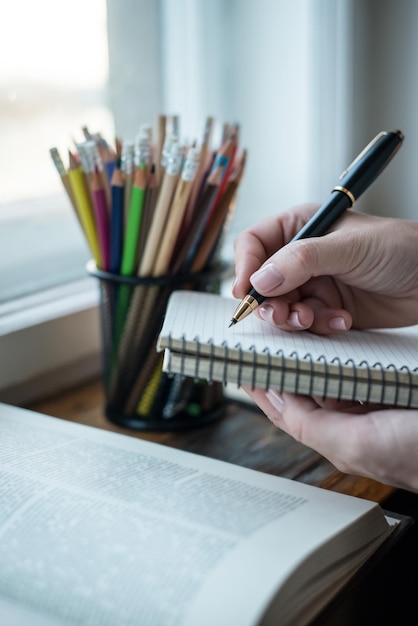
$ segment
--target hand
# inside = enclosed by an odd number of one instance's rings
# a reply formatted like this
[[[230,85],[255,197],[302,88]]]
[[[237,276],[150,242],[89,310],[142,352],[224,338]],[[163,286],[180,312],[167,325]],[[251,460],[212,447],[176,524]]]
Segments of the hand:
[[[316,211],[319,205],[310,204],[300,206],[276,217],[267,219],[239,234],[235,243],[236,280],[233,289],[234,296],[241,299],[248,291],[251,283],[258,292],[269,297],[255,311],[258,316],[286,330],[308,329],[320,334],[342,332],[353,326],[357,328],[407,326],[418,322],[418,222],[377,217],[348,210],[329,233],[321,237],[305,239],[286,245]]]
[[[327,403],[324,407],[311,398],[259,389],[252,390],[244,388],[274,424],[302,443],[315,450],[334,464],[336,468],[343,472],[368,477],[393,486],[418,493],[418,411],[401,409],[369,410],[361,406],[344,410],[335,410],[336,403]]]
[[[342,332],[353,326],[358,328],[403,326],[418,323],[418,222],[376,217],[348,210],[328,235],[302,240],[286,245],[316,211],[319,205],[303,205],[277,217],[265,220],[241,234],[235,242],[236,278],[232,293],[238,298],[243,298],[252,284],[258,292],[269,297],[256,310],[255,314],[268,321],[287,330],[308,329],[321,334]],[[259,389],[245,389],[274,424],[330,460],[340,471],[369,477],[394,486],[418,492],[418,411],[399,409],[378,410],[371,407],[352,407],[348,403],[322,402],[318,399]]]

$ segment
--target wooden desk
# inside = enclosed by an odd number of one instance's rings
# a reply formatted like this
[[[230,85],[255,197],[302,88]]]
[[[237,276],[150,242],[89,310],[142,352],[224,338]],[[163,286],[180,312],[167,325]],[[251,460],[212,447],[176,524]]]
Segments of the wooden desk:
[[[228,404],[225,416],[214,423],[189,430],[173,432],[140,432],[121,428],[107,420],[104,414],[104,395],[101,381],[95,381],[79,388],[73,389],[57,396],[31,405],[27,407],[45,414],[154,441],[166,445],[189,450],[193,452],[273,474],[283,476],[303,482],[381,502],[392,493],[393,489],[371,480],[339,473],[326,459],[293,439],[273,426],[261,411],[246,404],[232,401]]]

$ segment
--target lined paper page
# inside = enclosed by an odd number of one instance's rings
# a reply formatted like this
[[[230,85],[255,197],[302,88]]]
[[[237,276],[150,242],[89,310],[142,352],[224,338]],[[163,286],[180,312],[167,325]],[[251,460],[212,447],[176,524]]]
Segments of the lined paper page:
[[[341,335],[329,336],[321,336],[305,331],[294,332],[282,331],[261,320],[255,315],[251,315],[229,329],[228,326],[238,301],[217,295],[190,291],[176,291],[171,295],[160,337],[171,335],[173,339],[181,339],[183,335],[192,342],[197,336],[202,344],[212,340],[215,345],[221,346],[225,341],[231,349],[239,344],[244,351],[254,345],[257,352],[262,352],[267,346],[272,354],[281,350],[288,355],[295,351],[301,359],[309,353],[314,360],[323,355],[328,363],[337,356],[343,363],[352,358],[357,365],[366,360],[371,367],[378,362],[384,367],[392,365],[398,369],[405,366],[413,370],[418,367],[418,325],[399,329],[393,329],[358,331],[351,330]]]

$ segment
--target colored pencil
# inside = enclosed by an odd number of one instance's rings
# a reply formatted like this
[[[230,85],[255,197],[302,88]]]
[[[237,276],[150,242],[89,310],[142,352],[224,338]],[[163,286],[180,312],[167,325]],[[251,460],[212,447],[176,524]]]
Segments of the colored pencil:
[[[115,273],[120,273],[121,265],[123,245],[124,225],[124,187],[122,173],[120,167],[120,162],[116,162],[111,181],[111,206],[110,229],[110,264],[109,271]]]
[[[107,203],[105,189],[103,188],[101,179],[97,167],[93,173],[92,182],[92,189],[94,205],[94,212],[100,250],[101,252],[101,263],[100,268],[106,271],[110,271],[110,230],[108,206]]]
[[[172,147],[169,159],[165,170],[154,213],[153,218],[145,245],[143,256],[139,265],[138,276],[148,276],[152,274],[153,267],[160,244],[163,231],[165,227],[170,208],[171,203],[179,176],[182,163],[182,148],[177,142]]]
[[[185,212],[199,163],[200,152],[195,148],[190,148],[185,162],[183,168],[181,178],[178,182],[166,224],[160,244],[157,250],[156,257],[152,272],[152,276],[162,276],[168,273],[171,260]]]
[[[134,181],[131,192],[130,206],[129,210],[128,219],[125,232],[125,237],[120,271],[122,275],[127,276],[132,275],[136,272],[137,262],[138,242],[140,233],[144,203],[146,192],[146,171],[144,166],[136,168]]]
[[[102,259],[98,240],[98,236],[94,219],[90,193],[89,192],[83,170],[70,152],[70,166],[68,172],[71,187],[77,206],[77,208],[89,246],[98,267],[102,267]]]

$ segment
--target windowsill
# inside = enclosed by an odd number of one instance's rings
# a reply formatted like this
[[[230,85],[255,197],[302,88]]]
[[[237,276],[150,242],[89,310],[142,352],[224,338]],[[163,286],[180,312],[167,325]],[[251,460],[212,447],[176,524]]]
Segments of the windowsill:
[[[56,287],[0,304],[0,337],[32,326],[38,325],[57,318],[98,306],[98,291],[90,278],[86,278]]]
[[[98,376],[101,369],[101,353],[98,304],[98,288],[91,280],[87,278],[0,305],[0,400],[16,404],[32,402]]]

